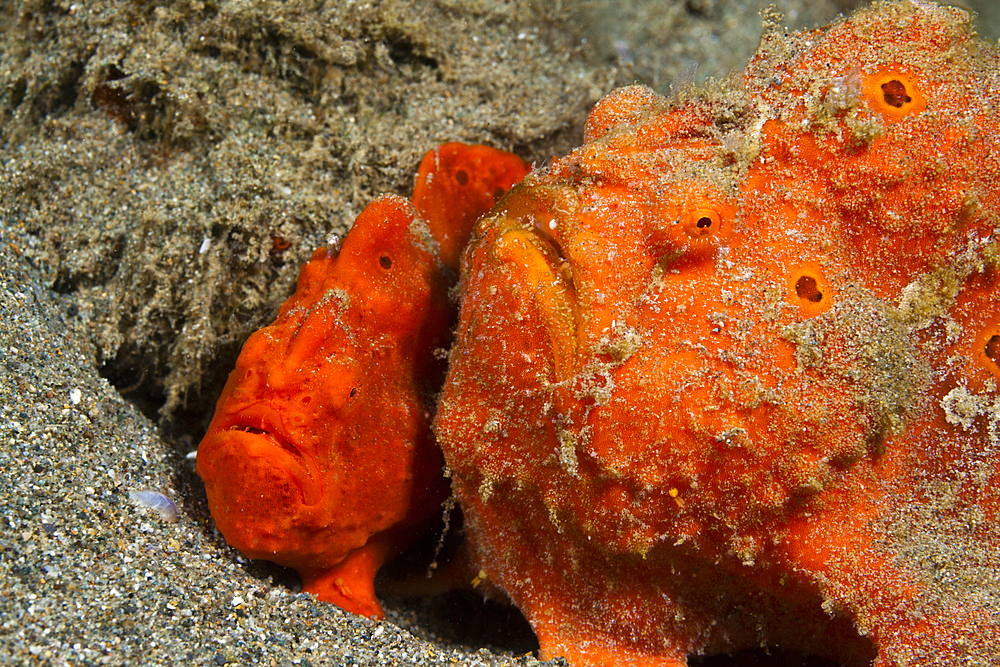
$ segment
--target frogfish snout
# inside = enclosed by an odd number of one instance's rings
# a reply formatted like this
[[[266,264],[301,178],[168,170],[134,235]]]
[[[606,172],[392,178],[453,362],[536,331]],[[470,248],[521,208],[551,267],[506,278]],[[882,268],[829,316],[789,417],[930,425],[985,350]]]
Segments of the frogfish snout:
[[[237,414],[236,418],[213,424],[199,449],[198,473],[206,482],[206,490],[210,508],[219,529],[229,543],[249,557],[262,558],[270,556],[288,540],[289,534],[303,531],[304,518],[315,513],[323,498],[323,487],[314,458],[294,445],[280,430],[261,417],[248,414]]]

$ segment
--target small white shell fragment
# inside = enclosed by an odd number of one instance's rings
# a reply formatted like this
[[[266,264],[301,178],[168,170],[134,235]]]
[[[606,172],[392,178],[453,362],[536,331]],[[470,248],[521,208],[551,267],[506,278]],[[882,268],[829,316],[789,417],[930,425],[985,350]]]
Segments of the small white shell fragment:
[[[82,390],[78,388],[74,388],[70,390],[69,395],[70,400],[73,405],[77,405],[81,402],[82,396]]]
[[[166,521],[176,521],[178,516],[178,511],[174,502],[164,494],[157,491],[149,490],[129,490],[128,495],[133,502],[142,507],[155,510],[159,514],[160,518]]]

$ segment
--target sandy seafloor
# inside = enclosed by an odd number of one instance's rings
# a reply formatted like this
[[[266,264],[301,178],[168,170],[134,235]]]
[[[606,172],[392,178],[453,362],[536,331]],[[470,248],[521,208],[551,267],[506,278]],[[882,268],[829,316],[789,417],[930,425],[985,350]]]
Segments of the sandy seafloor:
[[[119,4],[0,2],[3,180],[0,184],[0,515],[0,664],[478,665],[535,664],[534,658],[493,653],[487,636],[466,633],[458,644],[429,640],[439,633],[421,609],[393,602],[386,623],[356,617],[275,582],[275,571],[243,560],[215,532],[187,459],[242,338],[267,320],[288,292],[301,259],[330,231],[341,231],[376,191],[405,191],[421,152],[447,138],[494,143],[539,161],[578,142],[586,108],[613,86],[641,79],[665,92],[674,76],[697,59],[699,76],[724,76],[753,52],[759,24],[754,3],[690,0],[686,2],[581,3],[580,7],[532,14],[530,3],[426,2],[343,3],[353,24],[321,31],[307,21],[304,4],[257,2]],[[791,22],[808,26],[836,15],[841,5],[805,0],[778,3]],[[179,519],[171,522],[130,502],[129,490],[159,490],[177,504]],[[280,258],[266,248],[275,235],[294,243]],[[227,264],[215,250],[241,259]]]

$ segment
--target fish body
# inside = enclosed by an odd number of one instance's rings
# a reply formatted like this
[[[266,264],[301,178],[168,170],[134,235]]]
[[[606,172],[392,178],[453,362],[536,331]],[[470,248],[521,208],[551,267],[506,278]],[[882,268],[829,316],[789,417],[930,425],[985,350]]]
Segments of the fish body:
[[[989,664],[1000,651],[1000,621],[990,606],[1000,593],[996,437],[1000,351],[997,226],[1000,222],[997,50],[974,39],[963,13],[926,3],[880,3],[828,28],[794,36],[771,33],[740,78],[706,92],[668,100],[639,85],[612,92],[590,113],[583,146],[530,175],[477,224],[462,261],[460,319],[435,425],[478,566],[523,611],[539,637],[543,657],[567,656],[574,665],[686,665],[688,656],[770,645],[826,657],[839,664],[891,666]],[[949,574],[928,575],[931,562]]]
[[[274,323],[250,336],[217,404],[216,412],[198,452],[197,472],[205,481],[212,514],[223,536],[246,556],[271,560],[300,571],[307,589],[364,615],[381,612],[370,586],[375,569],[394,551],[390,545],[420,532],[446,495],[440,460],[429,433],[433,393],[443,370],[431,351],[448,343],[447,288],[427,231],[415,217],[411,202],[399,197],[385,197],[365,208],[340,250],[320,247],[301,271],[295,293],[282,307]]]
[[[488,147],[447,144],[427,154],[418,176],[415,205],[399,196],[385,196],[366,206],[340,247],[319,247],[301,270],[294,294],[283,304],[274,322],[249,337],[227,382],[197,456],[197,473],[204,479],[211,513],[224,539],[248,557],[269,560],[299,571],[306,591],[366,617],[383,615],[372,585],[378,567],[395,557],[438,518],[449,488],[430,429],[436,395],[444,376],[444,363],[433,351],[449,347],[455,307],[446,294],[457,273],[457,253],[475,220],[493,205],[496,195],[521,178],[528,169],[517,156]],[[452,263],[442,262],[442,249]]]

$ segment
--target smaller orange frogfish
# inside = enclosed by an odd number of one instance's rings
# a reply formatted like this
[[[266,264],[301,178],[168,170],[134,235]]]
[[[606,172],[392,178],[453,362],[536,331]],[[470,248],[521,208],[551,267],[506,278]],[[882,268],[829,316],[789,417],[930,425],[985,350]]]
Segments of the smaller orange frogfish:
[[[511,154],[484,146],[446,144],[426,154],[418,174],[413,203],[399,196],[383,196],[363,209],[339,250],[327,245],[316,250],[300,272],[295,293],[282,305],[275,322],[249,337],[217,403],[215,415],[198,450],[197,472],[205,483],[210,511],[224,539],[248,557],[268,560],[298,570],[306,591],[362,616],[383,615],[372,585],[377,570],[420,536],[439,513],[449,489],[430,427],[436,395],[444,379],[444,366],[433,350],[448,347],[455,313],[446,291],[457,278],[458,255],[474,222],[529,171],[523,161]]]

